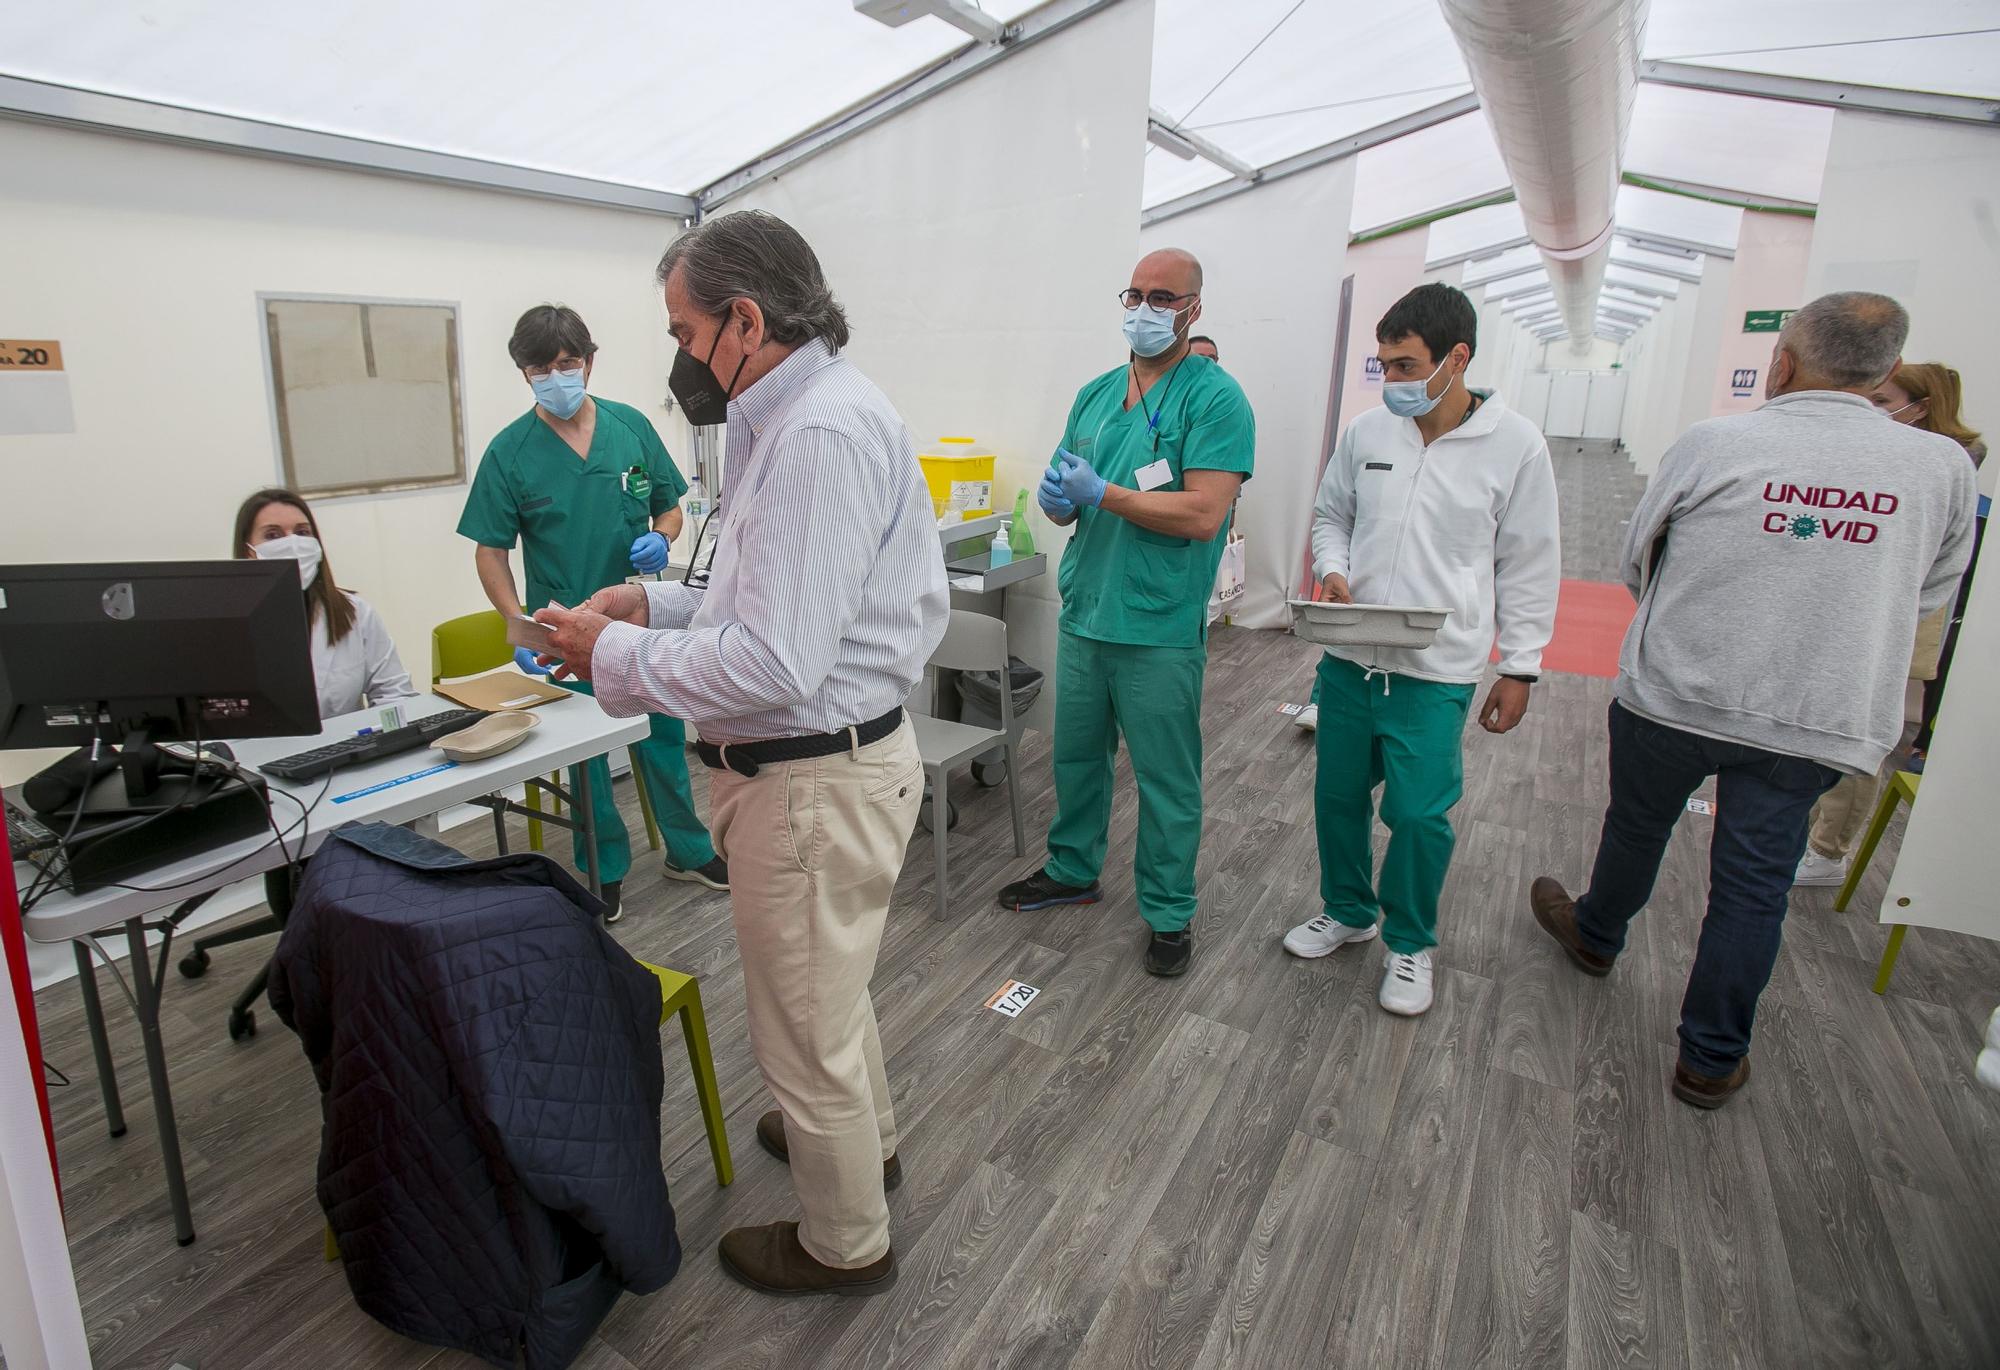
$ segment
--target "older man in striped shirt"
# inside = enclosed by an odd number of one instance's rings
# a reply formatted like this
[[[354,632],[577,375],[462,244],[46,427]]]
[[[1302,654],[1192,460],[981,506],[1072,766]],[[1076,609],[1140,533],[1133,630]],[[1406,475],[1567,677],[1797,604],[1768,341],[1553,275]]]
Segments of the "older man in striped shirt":
[[[568,669],[592,679],[599,703],[613,716],[661,712],[699,724],[701,757],[710,768],[715,842],[727,861],[753,1050],[779,1108],[759,1119],[759,1142],[792,1167],[804,1220],[734,1230],[721,1239],[720,1260],[734,1277],[767,1293],[874,1293],[894,1283],[885,1191],[901,1180],[888,1082],[868,988],[890,900],[922,795],[921,761],[901,708],[946,628],[949,599],[928,496],[908,429],[884,395],[840,354],[849,329],[809,246],[787,223],[760,211],[709,219],[672,243],[658,268],[678,352],[669,383],[692,423],[727,422],[728,466],[707,588],[681,583],[611,586],[577,611],[543,610]]]

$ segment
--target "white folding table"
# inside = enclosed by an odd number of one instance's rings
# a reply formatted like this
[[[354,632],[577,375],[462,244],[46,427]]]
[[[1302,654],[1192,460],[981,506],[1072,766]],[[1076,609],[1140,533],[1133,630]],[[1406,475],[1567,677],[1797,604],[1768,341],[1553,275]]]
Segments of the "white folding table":
[[[93,948],[118,975],[114,959],[96,940],[123,930],[131,953],[131,984],[124,987],[141,1027],[176,1238],[184,1246],[195,1238],[172,1104],[158,1014],[174,931],[215,890],[312,854],[332,829],[348,822],[406,823],[507,789],[642,740],[650,727],[645,716],[615,720],[588,696],[579,694],[535,709],[539,723],[516,748],[496,757],[418,776],[446,759],[437,751],[419,750],[340,770],[326,780],[295,784],[268,778],[277,828],[284,834],[283,850],[268,827],[264,833],[166,863],[130,884],[76,896],[60,889],[43,897],[24,915],[25,936],[37,942],[73,942],[110,1133],[117,1138],[125,1129],[92,958]],[[318,738],[257,739],[230,743],[238,762],[247,767],[331,743],[379,722],[379,709],[329,718]],[[572,807],[582,832],[589,886],[598,889],[590,783],[586,767]],[[402,705],[411,720],[458,706],[438,696],[425,696]],[[27,862],[15,863],[16,885],[25,892],[37,873]],[[496,832],[504,844],[505,807],[491,804]],[[148,932],[164,934],[155,961],[145,945]]]

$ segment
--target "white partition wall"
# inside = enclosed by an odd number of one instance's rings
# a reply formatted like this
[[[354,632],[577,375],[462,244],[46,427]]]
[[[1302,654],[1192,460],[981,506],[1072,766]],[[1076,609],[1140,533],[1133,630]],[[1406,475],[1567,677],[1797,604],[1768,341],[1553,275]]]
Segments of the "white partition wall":
[[[1911,331],[1904,355],[1910,360],[1943,361],[1962,372],[1967,421],[1990,437],[2000,428],[2000,352],[1994,344],[1994,323],[2000,315],[2000,226],[1996,226],[1995,191],[2000,185],[2000,128],[1839,111],[1836,115],[1821,200],[1821,214],[1806,273],[1807,295],[1861,288],[1893,295],[1910,311]],[[1982,472],[1981,488],[1991,495],[2000,476],[2000,463],[1988,461]]]
[[[1725,309],[1720,320],[1718,357],[1711,382],[1711,415],[1750,412],[1762,404],[1776,332],[1747,332],[1746,317],[1749,313],[1795,309],[1806,300],[1807,263],[1814,232],[1813,218],[1746,211],[1743,216]]]
[[[1355,173],[1354,158],[1337,160],[1248,194],[1176,217],[1141,231],[1141,251],[1177,246],[1194,252],[1205,265],[1204,312],[1196,330],[1216,339],[1224,368],[1243,386],[1257,420],[1256,472],[1239,501],[1236,524],[1246,539],[1246,590],[1232,621],[1251,627],[1280,627],[1290,620],[1285,604],[1301,576],[1324,438],[1342,280],[1347,270],[1346,233]]]
[[[61,341],[75,409],[75,433],[4,437],[6,499],[0,501],[0,547],[9,561],[226,557],[235,505],[257,487],[281,483],[265,371],[259,291],[456,302],[467,472],[492,436],[533,404],[529,389],[506,355],[506,341],[521,310],[553,300],[579,309],[599,346],[590,386],[665,423],[665,377],[673,350],[651,277],[652,264],[679,228],[679,219],[226,154],[27,123],[0,122],[0,220],[37,226],[35,253],[0,256],[0,297],[10,335]],[[454,532],[467,490],[460,487],[319,502],[315,508],[338,581],[374,603],[416,677],[427,678],[430,628],[440,620],[486,607],[468,542]],[[120,518],[115,553],[85,541],[114,497],[132,518]],[[0,777],[12,780],[43,763],[0,756]],[[686,455],[674,424],[663,428],[675,456]]]
[[[2000,898],[1995,898],[1992,852],[1996,835],[1994,776],[2000,773],[2000,573],[2000,561],[1992,553],[1997,538],[1988,534],[1982,573],[1977,577],[1961,629],[1922,782],[1879,915],[1879,921],[1943,929],[2000,940]]]
[[[1570,437],[1583,436],[1591,383],[1591,373],[1579,371],[1558,371],[1551,374],[1548,407],[1543,429],[1546,434]]]
[[[854,327],[850,357],[890,396],[920,440],[950,434],[972,435],[997,453],[995,498],[1010,507],[1018,489],[1033,487],[1059,441],[1072,398],[1084,381],[1125,361],[1117,299],[1136,260],[1144,143],[1127,132],[1145,125],[1153,19],[1151,0],[1108,9],[756,188],[724,208],[766,208],[793,223],[810,239]],[[1013,653],[1045,669],[1053,665],[1057,604],[1054,573],[1008,592]],[[1068,536],[1033,510],[1033,531],[1042,550],[1058,555]]]
[[[1581,436],[1587,439],[1608,440],[1618,438],[1627,391],[1627,377],[1621,372],[1599,372],[1591,375]]]
[[[1536,370],[1524,373],[1517,391],[1518,398],[1513,406],[1540,430],[1547,432],[1552,377],[1550,372]]]

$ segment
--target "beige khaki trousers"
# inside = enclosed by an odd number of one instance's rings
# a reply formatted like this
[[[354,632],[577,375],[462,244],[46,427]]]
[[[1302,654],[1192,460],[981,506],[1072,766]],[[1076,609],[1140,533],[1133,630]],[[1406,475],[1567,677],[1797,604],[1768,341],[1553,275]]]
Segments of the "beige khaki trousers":
[[[890,1249],[882,1162],[895,1151],[898,1138],[869,988],[890,902],[922,798],[923,766],[908,722],[899,731],[868,746],[815,759],[767,765],[749,779],[725,768],[710,771],[713,838],[729,868],[732,910],[744,976],[751,1046],[764,1078],[784,1115],[792,1176],[803,1212],[798,1234],[805,1249],[823,1264],[846,1269],[872,1264]]]

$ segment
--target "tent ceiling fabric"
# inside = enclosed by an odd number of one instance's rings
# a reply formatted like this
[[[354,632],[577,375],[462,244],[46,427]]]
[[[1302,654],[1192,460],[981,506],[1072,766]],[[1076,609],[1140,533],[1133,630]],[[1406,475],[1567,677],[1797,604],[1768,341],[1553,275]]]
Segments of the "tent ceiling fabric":
[[[933,18],[891,29],[855,12],[847,0],[760,0],[753,6],[680,0],[566,11],[519,0],[446,0],[416,5],[373,0],[320,4],[291,0],[248,6],[216,0],[68,0],[63,5],[10,5],[0,59],[5,74],[241,117],[654,189],[691,192],[969,43],[965,34]],[[1034,8],[1037,0],[984,0],[983,9],[1007,22]],[[710,58],[755,53],[751,67]]]
[[[850,0],[762,0],[754,6],[670,0],[569,14],[519,0],[439,0],[434,5],[286,0],[250,7],[213,0],[74,0],[9,8],[0,74],[650,189],[690,193],[968,45],[964,34],[933,18],[890,29],[854,12]],[[1384,6],[1352,0],[1156,0],[1151,100],[1164,114],[1256,168],[1434,105],[1471,89],[1463,61],[1434,0]],[[1651,0],[1643,57],[1704,67],[2000,98],[2000,32],[1995,0],[1761,0]],[[1803,202],[1816,202],[1832,114],[1825,108],[1641,83],[1624,163],[1633,174]],[[1350,232],[1387,226],[1508,187],[1485,116],[1476,112],[1359,153]],[[1739,210],[1625,185],[1617,196],[1619,228],[1728,251],[1735,244]],[[1433,261],[1520,238],[1519,209],[1500,204],[1439,221],[1432,229]],[[1146,155],[1145,207],[1230,179],[1222,168],[1153,150]],[[1003,23],[1022,18],[1037,0],[980,0]],[[719,58],[754,53],[752,80]],[[1489,263],[1469,263],[1466,281],[1499,278]]]

